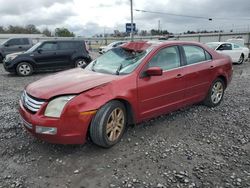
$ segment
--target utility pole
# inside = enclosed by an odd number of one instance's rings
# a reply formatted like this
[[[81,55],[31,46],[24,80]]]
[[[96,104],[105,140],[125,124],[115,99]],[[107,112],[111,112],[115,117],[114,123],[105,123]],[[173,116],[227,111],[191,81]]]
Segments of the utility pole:
[[[134,32],[133,19],[133,0],[130,0],[131,16],[131,41],[135,40],[134,39]]]

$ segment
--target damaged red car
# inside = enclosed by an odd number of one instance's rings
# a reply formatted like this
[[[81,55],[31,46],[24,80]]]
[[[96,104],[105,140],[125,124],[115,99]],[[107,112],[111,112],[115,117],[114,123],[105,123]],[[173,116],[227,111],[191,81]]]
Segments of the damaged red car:
[[[203,102],[206,106],[213,107],[219,105],[223,98],[224,92],[231,80],[232,76],[232,63],[229,57],[220,54],[199,43],[193,42],[169,41],[171,42],[129,42],[122,46],[113,49],[91,62],[86,68],[77,68],[55,74],[41,79],[26,86],[21,98],[19,111],[22,122],[25,128],[36,137],[51,143],[66,144],[83,144],[89,136],[95,144],[104,147],[110,147],[119,142],[125,130],[126,126],[140,122],[178,109],[191,104]]]

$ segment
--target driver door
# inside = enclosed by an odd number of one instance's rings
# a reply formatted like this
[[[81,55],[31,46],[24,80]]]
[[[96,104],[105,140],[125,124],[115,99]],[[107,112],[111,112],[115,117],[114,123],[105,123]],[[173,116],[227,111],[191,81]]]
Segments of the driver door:
[[[160,76],[142,76],[138,78],[138,105],[140,119],[145,119],[153,117],[171,111],[175,110],[182,106],[184,100],[186,83],[185,78],[185,68],[181,67],[181,61],[180,54],[178,46],[173,46],[160,49],[151,59],[146,66],[146,69],[150,67],[159,67],[163,69],[163,74]]]

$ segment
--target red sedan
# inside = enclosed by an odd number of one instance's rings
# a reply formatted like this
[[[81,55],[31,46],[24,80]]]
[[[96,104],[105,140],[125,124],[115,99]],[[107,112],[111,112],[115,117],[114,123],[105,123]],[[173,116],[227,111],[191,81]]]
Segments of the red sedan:
[[[112,49],[89,64],[85,69],[81,68],[77,68],[59,73],[46,77],[31,84],[26,87],[21,97],[19,110],[23,124],[28,131],[38,138],[52,143],[67,144],[83,144],[89,135],[94,144],[104,147],[110,147],[117,143],[121,138],[127,125],[140,122],[147,119],[171,112],[185,106],[200,102],[210,107],[214,107],[220,104],[225,90],[232,78],[232,63],[229,57],[220,54],[199,43],[191,42],[175,42],[131,42],[119,47]]]

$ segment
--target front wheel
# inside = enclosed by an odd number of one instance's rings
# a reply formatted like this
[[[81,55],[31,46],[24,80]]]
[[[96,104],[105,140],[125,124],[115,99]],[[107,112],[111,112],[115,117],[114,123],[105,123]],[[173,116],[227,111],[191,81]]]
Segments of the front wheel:
[[[238,61],[238,64],[242,64],[244,61],[244,55],[242,53]]]
[[[28,76],[32,74],[33,72],[33,68],[31,64],[27,62],[22,62],[18,64],[16,68],[16,71],[18,75],[23,76]]]
[[[214,107],[220,104],[223,98],[224,93],[225,89],[225,84],[223,80],[219,78],[217,78],[212,84],[207,95],[206,100],[205,98],[204,103],[206,106],[213,107]]]
[[[121,102],[117,101],[110,101],[99,109],[96,114],[91,123],[90,128],[90,136],[93,142],[97,145],[107,148],[111,147],[120,141],[121,138],[125,130],[125,128],[127,124],[127,115],[126,110],[124,106]]]

